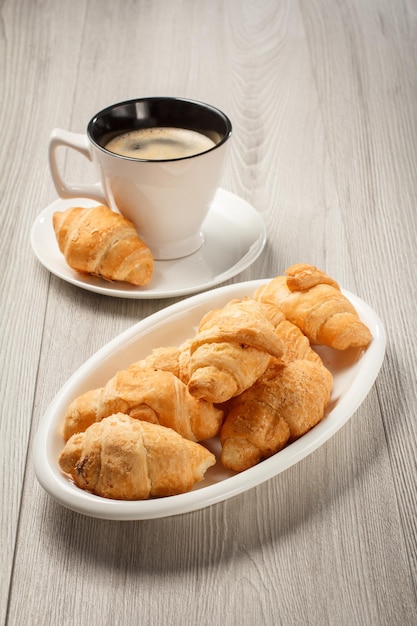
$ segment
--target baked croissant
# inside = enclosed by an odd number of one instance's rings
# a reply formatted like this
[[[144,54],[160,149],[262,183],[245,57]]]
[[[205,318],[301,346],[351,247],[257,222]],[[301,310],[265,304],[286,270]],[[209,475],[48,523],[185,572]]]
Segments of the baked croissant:
[[[220,432],[220,438],[222,445],[222,462],[224,466],[235,471],[241,471],[252,466],[282,449],[286,444],[300,437],[318,423],[324,417],[324,411],[329,399],[333,383],[332,375],[325,367],[320,357],[311,347],[307,338],[298,327],[285,319],[284,315],[271,305],[265,305],[270,318],[275,323],[275,331],[282,343],[283,348],[282,359],[285,363],[285,367],[272,361],[265,372],[252,387],[230,401],[227,407],[227,414]]]
[[[271,321],[275,328],[275,333],[281,342],[282,350],[282,355],[281,359],[286,363],[299,359],[307,359],[322,364],[321,358],[312,348],[309,340],[299,328],[294,324],[286,319],[285,316],[279,308],[273,305],[263,304],[265,313]]]
[[[329,346],[340,350],[344,350],[350,347],[366,347],[373,338],[367,326],[361,322],[355,309],[348,299],[342,294],[338,285],[332,278],[317,268],[307,264],[297,264],[290,267],[286,270],[287,276],[279,276],[257,290],[254,296],[255,300],[265,303],[270,303],[280,308],[287,319],[299,327],[305,334],[312,344],[319,344]]]
[[[193,396],[215,403],[222,403],[239,394],[253,384],[266,369],[272,357],[280,358],[282,351],[281,344],[276,335],[272,324],[265,315],[262,306],[252,299],[232,300],[223,308],[210,311],[202,318],[197,332],[190,344],[189,374],[188,389]]]
[[[111,281],[123,281],[138,286],[144,286],[148,284],[152,277],[154,266],[154,261],[150,250],[139,237],[133,225],[123,217],[107,207],[102,205],[89,208],[72,207],[63,212],[54,212],[53,217],[53,225],[60,250],[63,254],[69,266],[77,271],[95,275]]]
[[[193,441],[208,439],[218,434],[223,418],[223,412],[211,404],[190,395],[186,385],[171,372],[143,367],[134,364],[128,368],[119,371],[108,381],[104,387],[88,391],[75,399],[68,408],[64,420],[63,435],[66,440],[75,433],[85,431],[92,423],[97,422],[114,413],[121,412],[137,419],[159,424],[173,429],[186,438]]]
[[[306,359],[299,359],[276,369],[272,363],[266,373],[250,388],[230,402],[229,411],[220,432],[220,439],[222,446],[221,460],[224,466],[238,472],[248,469],[262,460],[281,450],[285,445],[297,439],[307,432],[323,418],[325,408],[329,400],[332,384],[332,375],[321,363]]]
[[[122,500],[141,500],[153,497],[171,496],[189,491],[198,482],[202,480],[207,469],[215,463],[215,456],[201,445],[185,439],[169,428],[140,421],[120,413],[108,417],[101,421],[90,426],[85,432],[74,434],[66,444],[59,458],[59,464],[62,471],[70,476],[78,487],[103,497]]]
[[[148,356],[141,360],[134,363],[133,366],[143,367],[160,370],[169,371],[177,377],[179,378],[180,372],[179,360],[180,354],[180,348],[177,346],[166,346],[162,347],[154,348]]]
[[[189,347],[192,340],[187,340],[179,346],[166,346],[153,349],[151,353],[145,358],[135,363],[135,365],[156,369],[159,369],[171,372],[187,384],[189,377],[189,361],[190,357],[189,352]]]

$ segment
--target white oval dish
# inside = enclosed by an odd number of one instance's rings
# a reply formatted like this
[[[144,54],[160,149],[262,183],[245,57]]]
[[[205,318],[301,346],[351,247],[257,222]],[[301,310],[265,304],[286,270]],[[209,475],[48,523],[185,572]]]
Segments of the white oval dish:
[[[372,332],[373,340],[366,351],[348,350],[343,352],[321,347],[317,349],[334,377],[334,385],[327,413],[322,421],[308,433],[270,458],[239,474],[235,474],[222,468],[220,461],[206,473],[205,479],[191,491],[180,495],[143,501],[120,501],[102,498],[79,489],[64,476],[58,467],[58,457],[65,443],[60,432],[66,408],[73,399],[85,391],[103,385],[115,372],[148,355],[154,347],[177,345],[194,334],[196,327],[204,313],[211,309],[223,306],[231,299],[252,296],[257,288],[268,280],[257,280],[223,287],[191,297],[164,309],[141,321],[107,344],[79,368],[57,394],[40,424],[34,443],[34,466],[36,475],[43,488],[59,503],[77,512],[94,517],[113,520],[137,520],[167,517],[197,510],[230,498],[259,484],[282,472],[314,451],[336,433],[351,417],[366,397],[378,374],[385,354],[386,337],[382,322],[370,306],[353,294],[343,291],[355,307],[360,317]],[[207,442],[207,446],[219,457],[220,445],[217,439]]]
[[[44,209],[34,222],[31,232],[31,245],[36,256],[45,268],[61,279],[80,288],[108,296],[133,299],[147,299],[168,298],[188,295],[212,288],[244,271],[259,257],[266,243],[266,226],[260,213],[250,204],[238,196],[223,189],[218,189],[207,217],[202,227],[204,243],[200,249],[187,257],[167,261],[155,261],[153,276],[151,282],[145,287],[138,287],[121,282],[110,282],[98,277],[79,273],[69,267],[59,249],[52,224],[52,216],[55,211],[63,211],[72,206],[90,207],[98,205],[95,201],[83,198],[59,199]]]

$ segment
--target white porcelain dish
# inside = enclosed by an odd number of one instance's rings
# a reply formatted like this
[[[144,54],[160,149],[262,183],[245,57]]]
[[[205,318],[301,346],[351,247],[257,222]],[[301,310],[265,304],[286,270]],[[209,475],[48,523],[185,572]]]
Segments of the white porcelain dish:
[[[212,288],[244,271],[248,267],[259,257],[266,243],[266,229],[265,224],[259,212],[243,199],[223,189],[218,189],[211,208],[202,228],[205,243],[197,252],[184,258],[167,261],[156,261],[152,280],[147,286],[142,288],[124,283],[109,282],[99,278],[78,273],[70,268],[59,250],[52,224],[52,216],[55,211],[62,211],[72,206],[88,207],[98,205],[94,201],[83,198],[65,200],[59,199],[42,211],[33,224],[31,232],[31,243],[34,253],[45,268],[61,279],[86,290],[109,296],[136,299],[154,299],[184,296]]]
[[[377,376],[384,357],[386,340],[383,324],[371,307],[355,295],[344,291],[372,333],[374,339],[366,351],[349,350],[342,352],[320,347],[320,354],[334,376],[334,387],[330,401],[330,410],[319,424],[304,436],[272,457],[239,474],[226,471],[219,462],[207,472],[204,480],[189,493],[164,498],[130,502],[105,499],[80,490],[61,473],[58,464],[58,456],[64,444],[60,431],[65,410],[71,400],[88,389],[101,386],[118,370],[147,355],[155,346],[176,345],[192,335],[203,314],[213,308],[222,306],[233,298],[252,296],[256,288],[267,281],[259,280],[222,287],[191,297],[162,310],[136,324],[106,345],[87,361],[68,381],[56,396],[40,424],[34,443],[34,465],[37,478],[45,490],[62,505],[85,515],[112,520],[138,520],[167,517],[197,510],[233,497],[279,474],[311,453],[333,436],[351,417],[368,394]],[[208,447],[218,455],[220,449],[218,440],[208,442]]]

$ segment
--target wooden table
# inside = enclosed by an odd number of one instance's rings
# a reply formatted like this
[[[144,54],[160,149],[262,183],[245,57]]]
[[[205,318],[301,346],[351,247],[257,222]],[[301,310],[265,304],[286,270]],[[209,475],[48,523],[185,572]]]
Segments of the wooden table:
[[[417,624],[416,491],[416,391],[417,13],[413,0],[258,0],[108,1],[104,0],[5,0],[1,5],[1,164],[0,168],[1,246],[1,544],[0,618],[6,625],[203,625],[308,624],[393,626]],[[81,516],[57,504],[39,485],[33,471],[33,439],[46,408],[71,374],[103,345],[136,322],[170,304],[174,299],[140,300],[107,297],[78,288],[49,273],[37,260],[30,247],[30,230],[39,213],[56,199],[47,161],[49,135],[54,126],[82,133],[92,114],[111,103],[145,95],[175,95],[209,102],[224,110],[234,122],[233,144],[221,186],[255,206],[267,224],[268,242],[259,260],[228,283],[269,277],[300,261],[318,265],[372,306],[384,322],[388,339],[385,360],[375,386],[348,424],[321,448],[277,477],[230,500],[183,516],[132,522],[113,522]],[[82,158],[63,152],[62,161],[68,179],[90,181],[92,174]]]

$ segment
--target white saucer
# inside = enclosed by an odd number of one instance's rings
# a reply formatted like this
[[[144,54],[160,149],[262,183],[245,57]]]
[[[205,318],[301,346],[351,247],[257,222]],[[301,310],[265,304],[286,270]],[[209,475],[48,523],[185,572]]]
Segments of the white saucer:
[[[59,250],[52,224],[52,216],[55,211],[62,211],[72,206],[90,207],[96,205],[94,201],[83,198],[65,200],[59,199],[46,208],[37,218],[31,230],[31,242],[32,248],[39,261],[52,273],[64,280],[87,290],[110,296],[137,299],[152,299],[173,297],[190,294],[205,290],[217,285],[235,276],[251,265],[262,252],[266,241],[266,227],[260,214],[248,203],[241,198],[223,189],[218,189],[211,208],[202,228],[205,241],[202,247],[196,253],[181,259],[155,262],[154,274],[148,286],[142,288],[129,285],[125,283],[109,282],[99,278],[80,274],[70,268]]]

